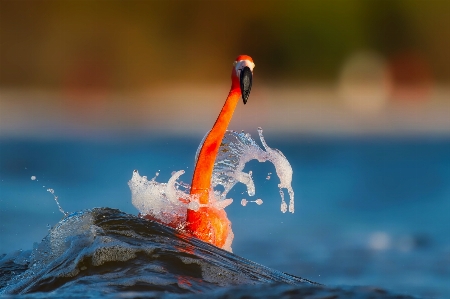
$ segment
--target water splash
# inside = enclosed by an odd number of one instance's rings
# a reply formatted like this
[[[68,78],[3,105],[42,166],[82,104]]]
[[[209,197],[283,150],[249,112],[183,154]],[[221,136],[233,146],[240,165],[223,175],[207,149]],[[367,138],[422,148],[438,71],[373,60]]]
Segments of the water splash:
[[[65,212],[61,206],[58,200],[58,196],[55,193],[54,189],[49,188],[48,190],[47,188],[47,192],[51,193],[52,194],[57,205],[60,212],[63,213],[64,216],[66,216],[70,213]]]
[[[66,216],[70,213],[65,212],[61,206],[58,200],[58,196],[55,193],[54,189],[50,188],[49,187],[46,191],[52,194],[60,212],[65,216]],[[32,181],[38,181],[36,176],[32,175],[31,178]],[[45,186],[41,186],[44,188],[45,188]]]
[[[292,181],[292,177],[293,171],[291,165],[281,151],[277,149],[273,149],[268,146],[263,135],[263,131],[261,127],[259,127],[258,132],[261,141],[267,153],[267,160],[271,162],[275,167],[276,173],[280,180],[278,186],[280,189],[280,194],[282,199],[281,210],[284,214],[286,211],[286,204],[284,200],[284,194],[282,189],[287,188],[290,199],[289,206],[289,212],[294,213],[294,192],[291,185]]]
[[[247,186],[247,192],[249,196],[255,195],[255,186],[253,181],[251,172],[247,173],[243,172],[245,166],[249,161],[257,159],[260,162],[270,161],[275,167],[276,173],[280,180],[279,184],[281,200],[281,210],[284,214],[287,210],[287,205],[284,199],[284,195],[283,188],[287,189],[290,198],[289,205],[289,212],[294,213],[294,192],[291,186],[293,173],[291,165],[281,151],[277,149],[273,149],[268,146],[263,135],[263,130],[258,128],[259,137],[265,150],[261,149],[248,133],[231,131],[227,131],[221,145],[214,167],[212,182],[213,187],[220,185],[224,186],[224,191],[220,193],[221,199],[225,198],[229,190],[233,188],[236,183],[240,182]],[[269,180],[271,174],[269,172]]]
[[[142,216],[150,215],[165,224],[182,223],[186,218],[186,214],[188,205],[191,201],[190,195],[184,189],[183,185],[176,183],[177,179],[184,173],[183,169],[174,173],[167,183],[160,183],[155,180],[156,176],[149,181],[146,176],[140,176],[137,170],[134,170],[132,178],[128,183],[132,194],[132,203],[139,211]]]
[[[132,203],[139,211],[142,216],[149,219],[154,219],[173,227],[184,228],[188,208],[195,211],[202,207],[212,206],[218,209],[223,209],[234,201],[226,197],[228,193],[238,182],[246,185],[248,196],[255,196],[255,187],[251,170],[247,173],[243,171],[246,163],[255,159],[261,162],[270,161],[275,167],[276,173],[280,180],[279,184],[281,200],[281,211],[294,213],[294,192],[291,186],[293,170],[290,164],[284,155],[279,150],[270,148],[267,144],[262,133],[262,129],[258,128],[259,137],[264,148],[263,150],[248,133],[231,131],[227,131],[223,139],[215,163],[211,183],[214,192],[210,192],[209,204],[199,204],[198,195],[189,195],[190,185],[177,180],[185,172],[182,170],[174,172],[167,183],[160,183],[155,180],[159,173],[149,181],[146,176],[140,176],[137,170],[134,171],[131,179],[128,183],[132,196]],[[241,200],[243,206],[250,202],[260,205],[264,202],[260,198],[253,201]],[[289,208],[285,200],[283,189],[287,189],[289,196]],[[223,187],[223,192],[216,189],[219,185]],[[196,160],[199,151],[197,150]]]
[[[244,206],[245,206],[249,203],[252,202],[257,204],[258,205],[262,205],[263,203],[264,202],[260,199],[254,200],[255,201],[250,201],[246,199],[242,199],[241,201],[241,205]]]

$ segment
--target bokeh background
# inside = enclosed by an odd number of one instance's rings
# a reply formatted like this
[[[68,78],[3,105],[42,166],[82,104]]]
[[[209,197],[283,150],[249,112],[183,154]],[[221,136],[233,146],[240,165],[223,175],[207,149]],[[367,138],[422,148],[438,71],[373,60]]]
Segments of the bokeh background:
[[[239,105],[230,126],[234,130],[246,130],[256,137],[256,127],[263,126],[268,145],[281,149],[294,168],[293,184],[298,207],[294,215],[281,215],[276,177],[266,181],[267,174],[275,169],[269,165],[250,164],[263,205],[239,206],[243,190],[238,188],[232,196],[237,202],[228,209],[236,237],[233,248],[237,254],[271,267],[326,284],[376,285],[400,292],[433,297],[450,295],[446,282],[450,277],[450,40],[450,2],[443,0],[375,1],[340,0],[304,1],[0,1],[0,253],[32,248],[62,216],[47,189],[53,188],[64,209],[71,211],[107,205],[135,214],[126,183],[135,169],[150,177],[160,170],[159,182],[167,181],[173,170],[186,169],[183,180],[189,182],[196,147],[214,121],[228,92],[232,63],[238,54],[250,54],[256,63],[252,93],[246,106]]]
[[[89,134],[98,130],[107,130],[113,134],[135,130],[153,131],[168,130],[174,133],[204,132],[215,116],[211,111],[220,106],[228,88],[231,63],[238,54],[245,53],[252,56],[256,63],[253,107],[238,111],[242,129],[254,128],[254,117],[260,125],[282,132],[396,132],[409,133],[450,132],[450,124],[446,117],[449,113],[450,49],[450,4],[446,1],[363,1],[349,0],[327,1],[181,1],[7,1],[1,0],[0,39],[1,135],[44,135]]]

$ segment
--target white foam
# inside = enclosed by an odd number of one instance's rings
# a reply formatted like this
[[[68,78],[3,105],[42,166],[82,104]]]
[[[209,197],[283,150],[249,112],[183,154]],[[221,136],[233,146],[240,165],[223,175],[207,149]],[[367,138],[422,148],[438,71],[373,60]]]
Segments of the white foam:
[[[243,172],[245,165],[250,161],[255,159],[261,162],[269,161],[275,166],[276,173],[280,180],[279,184],[281,200],[281,210],[284,214],[288,209],[288,207],[284,199],[284,194],[283,189],[287,189],[289,195],[289,212],[294,213],[294,192],[291,186],[293,170],[290,164],[282,152],[277,149],[273,149],[268,146],[263,135],[263,130],[258,128],[259,137],[265,150],[261,149],[248,133],[231,131],[227,131],[222,142],[214,168],[212,179],[212,187],[220,185],[224,187],[224,191],[220,193],[220,198],[225,198],[227,194],[234,186],[237,182],[241,182],[247,186],[247,192],[249,196],[255,195],[255,186],[253,180],[251,170],[249,173]],[[266,179],[270,179],[272,173],[268,173]]]
[[[150,215],[155,218],[166,224],[173,223],[182,219],[186,219],[186,214],[190,197],[186,192],[178,189],[179,185],[176,184],[177,179],[184,173],[183,169],[174,173],[167,183],[157,183],[154,178],[149,181],[145,176],[140,176],[136,169],[133,173],[132,179],[128,182],[132,195],[132,203],[140,212],[143,216]]]
[[[267,159],[274,164],[276,172],[280,180],[278,186],[280,189],[280,193],[282,200],[282,207],[281,209],[283,213],[287,211],[283,208],[285,204],[284,199],[284,194],[282,189],[287,188],[290,199],[289,206],[289,212],[294,213],[294,192],[291,185],[292,181],[292,176],[293,172],[292,168],[290,164],[282,152],[277,149],[273,149],[268,146],[262,133],[264,131],[259,126],[258,131],[262,143],[267,153]]]
[[[281,211],[285,212],[289,209],[290,213],[294,213],[294,192],[291,186],[293,170],[290,164],[280,150],[269,148],[264,138],[262,129],[258,128],[260,139],[265,150],[261,149],[248,133],[231,131],[227,131],[223,139],[214,167],[211,184],[213,188],[220,185],[224,188],[223,192],[216,190],[210,196],[210,201],[218,208],[224,208],[233,201],[225,198],[227,194],[238,182],[246,184],[248,196],[255,196],[255,186],[251,171],[247,173],[243,171],[247,162],[255,159],[261,162],[270,161],[274,166],[280,181]],[[190,185],[177,181],[184,171],[174,172],[167,184],[154,181],[159,174],[149,181],[146,176],[140,176],[136,169],[129,183],[132,194],[132,204],[144,215],[151,215],[161,220],[165,223],[169,223],[179,217],[184,217],[188,204],[190,209],[197,210],[201,206],[196,198],[192,198],[188,193]],[[283,189],[287,189],[290,198],[289,207],[285,201]],[[201,142],[199,149],[203,146]],[[269,178],[272,173],[268,173]]]
[[[155,180],[159,173],[149,181],[146,176],[140,176],[137,170],[134,171],[131,179],[128,183],[131,191],[133,204],[143,216],[149,215],[163,223],[182,228],[186,219],[187,209],[196,210],[203,206],[212,206],[218,209],[223,209],[234,201],[226,197],[228,192],[239,182],[245,184],[249,196],[255,195],[255,186],[251,171],[245,173],[243,170],[247,162],[255,159],[261,162],[271,161],[280,180],[279,184],[281,200],[281,210],[284,214],[289,208],[289,212],[294,213],[294,192],[291,186],[293,172],[290,164],[285,157],[279,150],[270,148],[267,144],[262,134],[262,128],[257,128],[264,150],[257,144],[248,133],[231,131],[227,131],[222,141],[212,175],[211,186],[216,189],[209,196],[209,203],[205,205],[200,204],[197,197],[189,194],[190,186],[177,180],[185,172],[182,170],[172,173],[172,176],[167,183],[160,183]],[[260,205],[264,202],[260,198],[252,202],[242,198],[241,203],[244,207],[250,202]],[[282,189],[287,189],[290,198],[289,207],[284,199],[284,193]],[[216,187],[221,185],[224,191],[219,191]],[[202,145],[203,141],[197,150],[196,159]],[[233,238],[229,236],[228,248]],[[268,178],[272,173],[268,173]]]
[[[247,188],[247,192],[249,196],[255,195],[255,187],[251,172],[246,173],[243,170],[247,162],[256,159],[261,162],[265,162],[267,160],[265,157],[265,153],[255,142],[248,133],[231,131],[227,131],[222,141],[214,167],[212,178],[212,186],[215,187],[219,185],[224,186],[224,191],[220,193],[220,198],[224,199],[229,191],[233,188],[235,184],[239,182],[245,184]]]

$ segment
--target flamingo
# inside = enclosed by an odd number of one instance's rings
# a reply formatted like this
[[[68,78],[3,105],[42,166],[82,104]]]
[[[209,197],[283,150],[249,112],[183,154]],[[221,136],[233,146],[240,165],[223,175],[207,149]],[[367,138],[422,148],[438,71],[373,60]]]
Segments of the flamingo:
[[[224,210],[208,205],[210,193],[213,192],[211,185],[211,179],[215,161],[221,143],[234,111],[240,98],[242,97],[243,103],[246,104],[250,94],[252,83],[253,69],[255,65],[252,58],[247,55],[239,55],[233,65],[231,76],[231,87],[227,98],[218,117],[211,130],[206,137],[199,152],[193,176],[190,194],[197,197],[201,207],[197,210],[187,209],[187,222],[186,227],[195,237],[219,247],[223,247],[231,230],[231,224]]]

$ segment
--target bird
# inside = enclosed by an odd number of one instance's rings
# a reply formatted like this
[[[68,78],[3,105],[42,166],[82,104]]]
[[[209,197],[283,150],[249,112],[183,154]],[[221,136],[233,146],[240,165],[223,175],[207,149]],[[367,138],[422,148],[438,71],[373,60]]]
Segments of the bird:
[[[213,192],[211,185],[211,179],[215,161],[223,138],[240,98],[242,98],[244,105],[247,103],[250,93],[252,87],[254,63],[252,58],[247,55],[239,55],[233,64],[231,75],[231,87],[228,96],[212,128],[205,138],[198,155],[193,175],[190,193],[192,197],[197,197],[200,206],[197,210],[187,209],[186,229],[193,235],[201,240],[222,248],[226,243],[228,235],[231,233],[231,224],[224,210],[208,205],[211,191]]]

